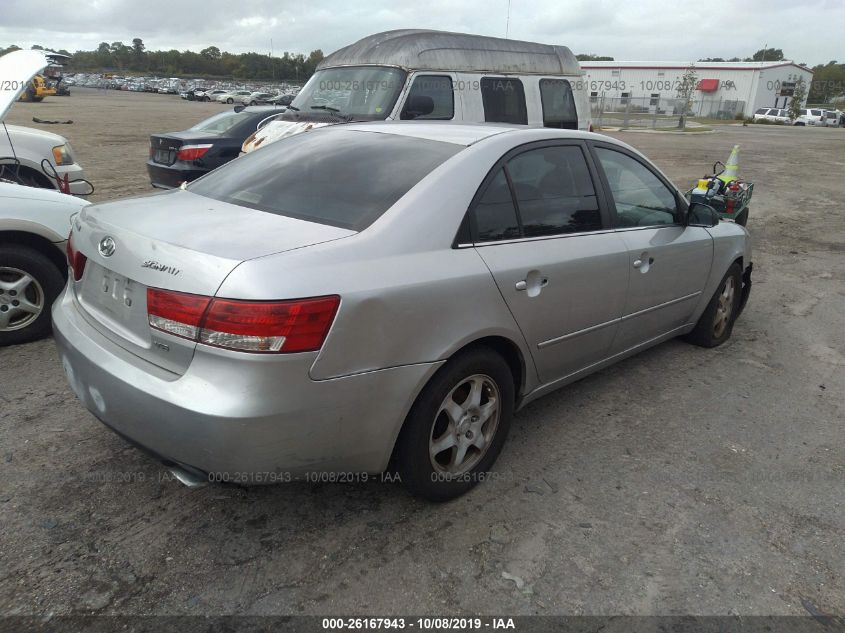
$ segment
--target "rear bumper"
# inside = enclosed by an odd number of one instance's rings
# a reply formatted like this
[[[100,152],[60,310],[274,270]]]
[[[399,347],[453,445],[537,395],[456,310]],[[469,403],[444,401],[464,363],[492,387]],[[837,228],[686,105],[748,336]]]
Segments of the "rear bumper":
[[[441,363],[428,363],[381,370],[325,381],[310,380],[308,373],[317,353],[278,356],[258,356],[199,346],[186,373],[180,376],[158,368],[109,341],[89,324],[76,305],[70,288],[53,305],[53,321],[56,344],[71,387],[87,409],[111,429],[163,460],[195,472],[212,474],[211,480],[250,483],[270,483],[300,478],[309,473],[380,472],[386,468],[398,431],[417,393]]]
[[[157,188],[168,189],[177,188],[184,182],[190,182],[208,173],[212,169],[205,169],[193,167],[189,168],[182,167],[179,163],[169,166],[156,163],[151,160],[147,160],[146,165],[152,186]]]

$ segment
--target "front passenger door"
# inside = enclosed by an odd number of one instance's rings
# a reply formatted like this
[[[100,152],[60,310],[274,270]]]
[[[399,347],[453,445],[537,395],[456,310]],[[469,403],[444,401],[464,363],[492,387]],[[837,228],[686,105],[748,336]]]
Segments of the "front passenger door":
[[[627,267],[630,278],[623,316],[613,347],[613,353],[621,352],[676,330],[688,324],[708,278],[713,256],[713,239],[705,228],[686,225],[685,210],[674,189],[640,157],[619,147],[596,143],[593,148],[612,202],[614,228],[627,246]]]

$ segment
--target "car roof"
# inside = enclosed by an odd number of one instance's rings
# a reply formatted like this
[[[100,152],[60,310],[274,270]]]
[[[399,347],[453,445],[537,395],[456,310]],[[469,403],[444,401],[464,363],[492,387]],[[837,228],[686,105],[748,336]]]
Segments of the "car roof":
[[[407,121],[403,122],[379,122],[351,123],[340,126],[329,126],[325,129],[341,129],[391,134],[468,146],[496,135],[507,134],[526,138],[526,142],[533,140],[556,139],[589,139],[607,141],[618,144],[616,140],[603,135],[575,130],[551,128],[541,128],[495,123],[456,123],[440,121]]]

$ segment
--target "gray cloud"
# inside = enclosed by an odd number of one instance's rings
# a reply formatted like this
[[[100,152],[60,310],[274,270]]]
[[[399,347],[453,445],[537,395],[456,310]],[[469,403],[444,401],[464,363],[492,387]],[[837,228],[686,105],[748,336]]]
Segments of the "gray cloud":
[[[212,0],[181,2],[170,0],[95,0],[73,3],[48,3],[41,0],[3,0],[0,46],[36,44],[71,50],[95,48],[100,41],[129,43],[133,37],[142,37],[148,49],[199,50],[211,44],[232,52],[269,52],[271,38],[275,50],[306,53],[318,48],[327,53],[371,33],[398,28],[428,28],[505,36],[508,0],[466,0],[432,0],[405,4],[380,0],[363,0],[348,4],[318,0],[292,2],[273,0]],[[715,56],[748,56],[765,44],[783,49],[788,58],[812,64],[843,58],[841,26],[845,21],[845,4],[840,0],[809,0],[798,5],[792,0],[750,0],[724,3],[728,11],[693,0],[641,0],[633,4],[607,0],[570,0],[566,2],[511,0],[510,38],[568,45],[573,51],[609,55],[621,60],[684,60]]]

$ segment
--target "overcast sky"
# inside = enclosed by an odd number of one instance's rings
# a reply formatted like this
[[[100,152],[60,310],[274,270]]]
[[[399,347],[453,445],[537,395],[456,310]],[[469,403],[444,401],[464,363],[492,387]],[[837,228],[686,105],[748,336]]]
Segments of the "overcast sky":
[[[269,52],[272,39],[275,52],[308,52],[318,48],[328,53],[371,33],[400,28],[429,28],[505,37],[509,0],[429,0],[412,2],[372,0],[348,2],[313,0],[93,0],[62,3],[43,0],[0,0],[0,46],[38,44],[57,49],[94,49],[101,41],[130,43],[133,37],[141,37],[148,49],[189,49],[197,51],[212,45],[231,52]],[[845,21],[845,0],[726,0],[709,3],[698,0],[640,0],[636,2],[614,2],[607,0],[511,0],[509,38],[569,46],[574,52],[609,55],[618,60],[694,60],[705,57],[746,57],[766,45],[783,49],[787,58],[812,65],[836,59],[845,63],[843,28]]]

